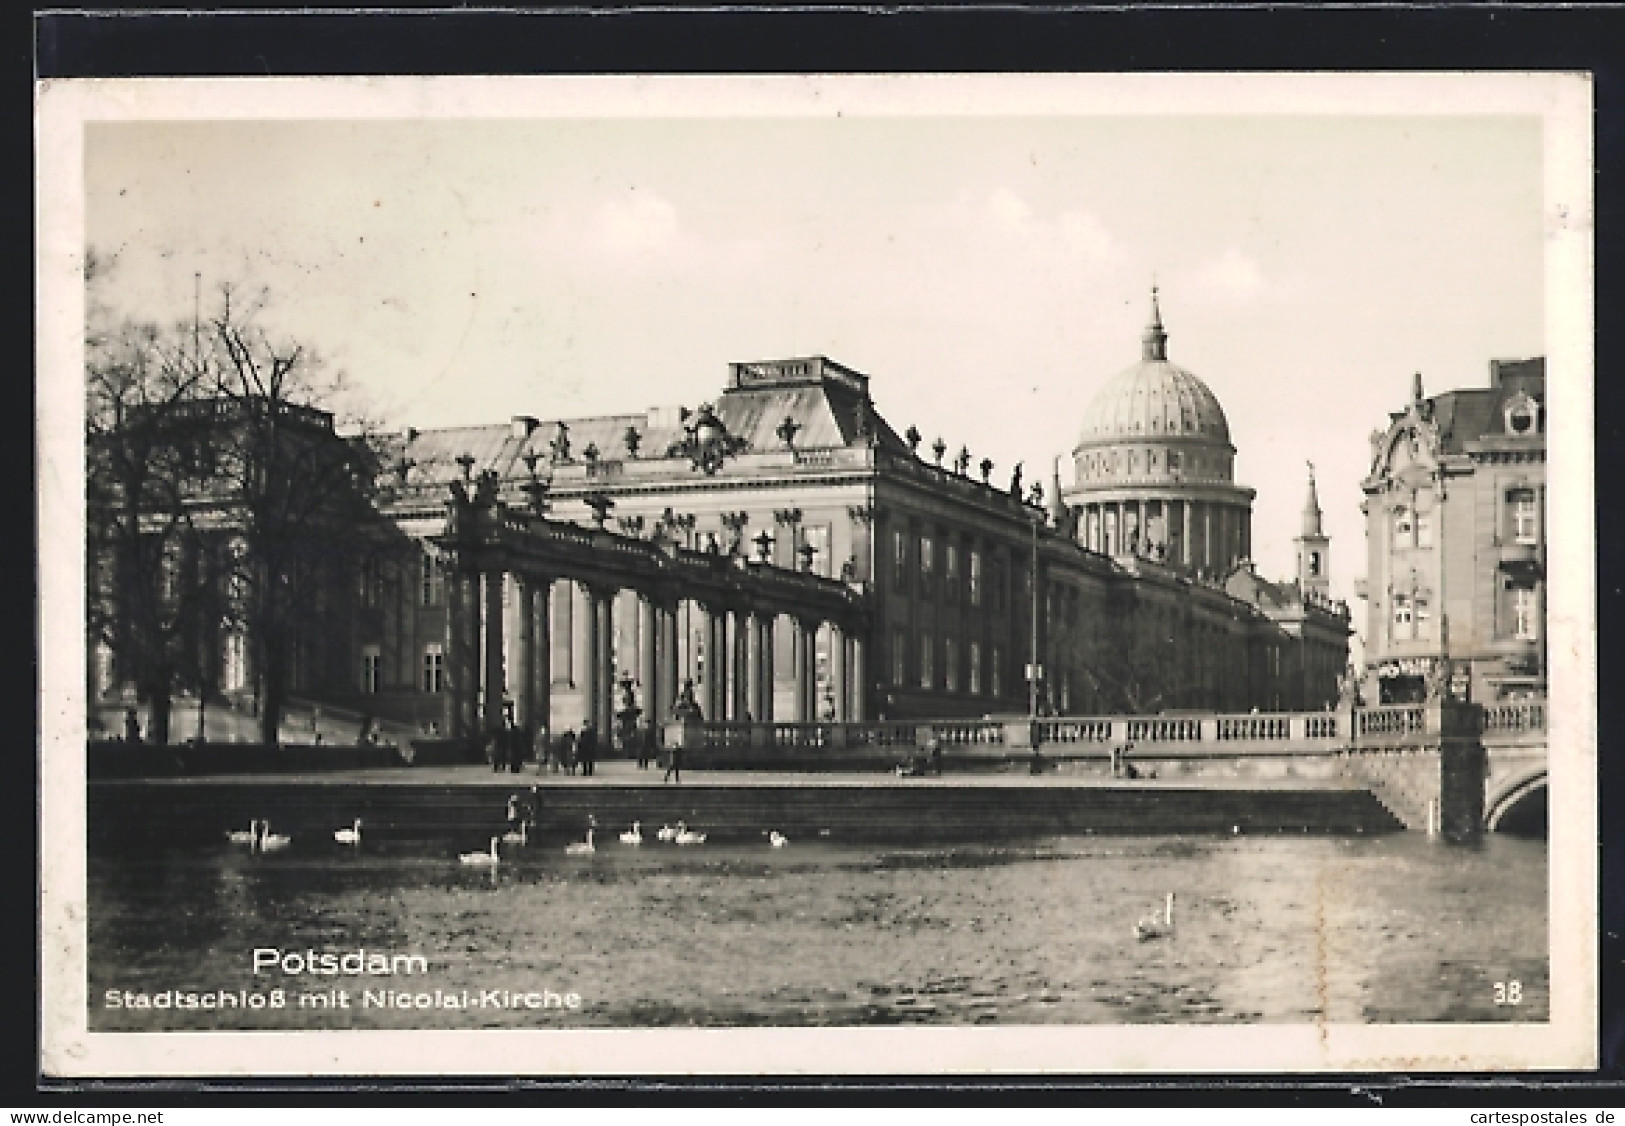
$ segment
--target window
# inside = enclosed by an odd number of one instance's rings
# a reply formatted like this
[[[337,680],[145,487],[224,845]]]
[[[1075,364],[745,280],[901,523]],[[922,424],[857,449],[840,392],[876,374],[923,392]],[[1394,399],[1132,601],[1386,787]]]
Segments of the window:
[[[1422,639],[1431,639],[1431,606],[1429,601],[1419,593],[1414,602],[1413,608],[1415,627],[1415,636]]]
[[[1179,451],[1171,450],[1167,454],[1167,466],[1170,473],[1178,471],[1181,467],[1181,455]]]
[[[365,645],[362,654],[361,691],[367,694],[380,692],[382,663],[380,646],[374,645]]]
[[[893,537],[893,543],[894,565],[893,569],[895,590],[902,592],[907,589],[906,537],[903,530],[894,530]]]
[[[944,636],[944,687],[946,691],[953,692],[958,691],[958,672],[957,651],[954,638],[950,636]]]
[[[1538,543],[1538,514],[1535,494],[1533,490],[1522,489],[1511,492],[1510,499],[1512,504],[1513,534],[1516,543],[1530,545]]]
[[[970,550],[968,558],[970,603],[978,607],[982,605],[982,557],[980,551]]]
[[[1308,567],[1308,573],[1310,577],[1320,577],[1321,573],[1321,554],[1317,551],[1311,551],[1309,554]]]
[[[1412,634],[1412,606],[1410,600],[1406,595],[1395,596],[1393,607],[1393,635],[1397,638],[1409,638]]]
[[[923,596],[929,596],[932,592],[932,585],[934,574],[934,545],[932,539],[927,536],[920,536],[919,544],[920,591]]]
[[[973,641],[969,643],[968,662],[969,691],[973,695],[979,695],[981,691],[981,647],[979,642]]]
[[[1433,545],[1432,513],[1420,510],[1416,511],[1415,522],[1416,543],[1418,547],[1427,548]]]
[[[435,606],[440,604],[443,598],[444,586],[442,570],[437,560],[432,555],[426,554],[422,557],[421,574],[421,597],[423,606]]]
[[[1001,651],[998,646],[993,646],[991,652],[990,685],[991,694],[996,697],[1002,696],[1002,668]]]
[[[944,595],[945,601],[952,603],[956,601],[958,596],[959,574],[959,553],[957,547],[952,544],[946,544],[944,552]]]
[[[1401,505],[1394,510],[1394,534],[1395,546],[1409,546],[1413,534],[1412,515],[1411,509],[1407,506]]]
[[[423,671],[423,691],[427,693],[438,693],[445,690],[445,669],[443,647],[441,643],[427,643],[424,648]]]
[[[1516,588],[1513,592],[1513,614],[1514,636],[1521,640],[1536,640],[1538,636],[1538,602],[1536,589],[1530,588]]]
[[[247,687],[247,651],[246,636],[239,632],[227,633],[224,639],[222,657],[222,688],[226,691],[239,691]]]
[[[995,561],[992,568],[992,608],[995,613],[999,613],[1004,610],[1005,596],[1005,571],[1001,562]]]
[[[814,574],[830,577],[830,530],[828,525],[818,525],[803,528],[803,545],[812,549],[811,570]]]
[[[934,664],[933,660],[934,652],[933,638],[930,631],[922,631],[919,640],[920,647],[919,652],[920,687],[924,689],[932,689],[934,685]]]
[[[906,635],[902,629],[894,629],[892,637],[892,682],[894,686],[903,686],[906,681]]]

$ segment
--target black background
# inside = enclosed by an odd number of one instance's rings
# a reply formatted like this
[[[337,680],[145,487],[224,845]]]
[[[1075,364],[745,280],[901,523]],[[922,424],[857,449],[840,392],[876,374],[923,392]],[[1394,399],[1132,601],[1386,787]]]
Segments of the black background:
[[[1079,7],[783,8],[713,11],[555,8],[548,11],[263,12],[239,5],[236,11],[151,14],[56,10],[6,24],[4,64],[8,95],[0,116],[6,127],[9,238],[4,240],[10,340],[29,340],[32,323],[32,81],[60,77],[450,74],[1371,70],[1566,70],[1593,74],[1596,114],[1596,421],[1601,849],[1601,1070],[1583,1075],[1298,1077],[1006,1078],[997,1080],[832,1078],[771,1083],[749,1078],[595,1082],[506,1079],[404,1082],[49,1083],[38,1076],[37,1009],[30,1014],[21,970],[39,943],[22,905],[37,893],[36,856],[14,838],[7,851],[10,976],[0,981],[10,1029],[0,1101],[14,1107],[68,1108],[310,1104],[472,1103],[504,1095],[549,1107],[591,1101],[659,1101],[663,1106],[852,1102],[965,1105],[1022,1101],[1116,1105],[1476,1106],[1582,1110],[1620,1104],[1625,1055],[1625,840],[1613,812],[1621,796],[1619,644],[1625,543],[1618,443],[1625,406],[1619,350],[1622,135],[1625,131],[1625,9],[1483,6],[1324,8],[1306,6],[1085,8]],[[30,756],[14,726],[5,810],[13,826],[36,824],[36,807],[20,775]],[[9,380],[14,427],[33,417],[27,356]],[[34,477],[32,432],[3,444],[12,481]],[[38,716],[38,685],[23,668],[5,681],[34,688],[32,701],[18,692],[10,714]],[[37,532],[33,505],[11,488],[14,515],[3,526]],[[37,590],[19,549],[8,563],[13,591]]]

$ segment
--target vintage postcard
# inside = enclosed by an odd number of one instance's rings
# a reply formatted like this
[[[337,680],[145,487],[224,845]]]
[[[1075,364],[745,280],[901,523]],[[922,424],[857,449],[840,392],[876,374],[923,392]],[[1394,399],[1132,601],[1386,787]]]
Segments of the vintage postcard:
[[[1584,74],[1341,74],[58,80],[38,87],[43,1069],[49,1077],[1503,1071],[1596,1066],[1595,634],[1593,557],[1591,84]]]

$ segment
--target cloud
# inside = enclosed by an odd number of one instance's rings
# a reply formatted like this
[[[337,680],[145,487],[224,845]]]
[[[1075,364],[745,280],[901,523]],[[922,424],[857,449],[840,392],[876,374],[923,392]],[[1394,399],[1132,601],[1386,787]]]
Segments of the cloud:
[[[1099,217],[1093,212],[1075,209],[1052,216],[1040,215],[1020,196],[1009,188],[1001,187],[987,197],[984,205],[994,230],[1030,243],[1041,253],[1058,253],[1073,263],[1091,266],[1105,266],[1120,262],[1124,257],[1123,249]]]
[[[1199,267],[1196,272],[1197,284],[1212,295],[1233,301],[1244,302],[1260,299],[1271,288],[1256,261],[1232,247],[1221,256]]]
[[[1009,189],[1001,187],[989,197],[987,205],[989,213],[998,227],[1013,231],[1021,231],[1026,229],[1032,214],[1031,209],[1019,196]]]
[[[1073,210],[1063,213],[1059,221],[1060,232],[1066,246],[1071,254],[1091,264],[1108,265],[1123,260],[1123,250],[1098,216],[1091,212]]]
[[[594,219],[597,235],[607,248],[618,253],[636,253],[663,249],[676,243],[680,234],[676,209],[666,200],[655,194],[647,192],[634,192],[626,198],[607,201],[597,209]]]

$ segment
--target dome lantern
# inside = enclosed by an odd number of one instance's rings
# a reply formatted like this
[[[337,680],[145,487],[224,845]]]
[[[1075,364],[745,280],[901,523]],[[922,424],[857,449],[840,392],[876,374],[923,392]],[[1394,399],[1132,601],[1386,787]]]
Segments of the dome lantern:
[[[1151,318],[1142,336],[1142,361],[1147,362],[1166,362],[1167,358],[1166,346],[1167,334],[1161,321],[1157,287],[1153,285],[1151,292]]]

